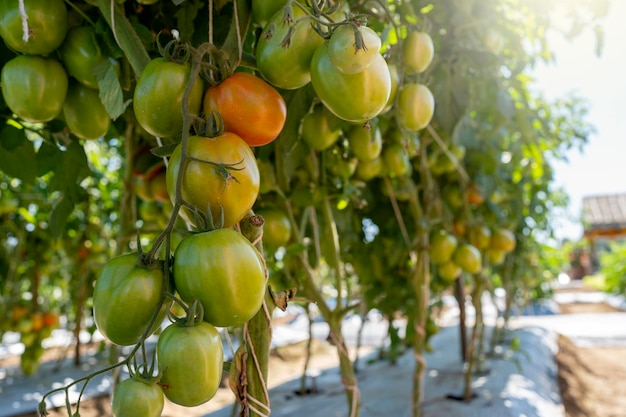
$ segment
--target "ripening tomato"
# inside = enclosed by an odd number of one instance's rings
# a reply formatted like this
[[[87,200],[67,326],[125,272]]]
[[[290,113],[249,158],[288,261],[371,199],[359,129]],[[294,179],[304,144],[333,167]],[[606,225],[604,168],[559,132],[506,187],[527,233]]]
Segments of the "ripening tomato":
[[[112,412],[114,417],[134,417],[138,416],[149,417],[160,417],[164,407],[164,395],[162,389],[155,383],[143,380],[138,377],[127,379],[118,384],[114,391],[112,399]]]
[[[506,257],[507,254],[508,253],[502,250],[490,248],[487,248],[485,252],[486,257],[490,265],[500,265],[505,262],[504,261]]]
[[[265,293],[265,270],[258,252],[245,237],[232,229],[217,229],[212,231],[191,235],[182,240],[176,249],[173,269],[176,288],[182,299],[188,302],[195,299],[200,301],[204,309],[204,320],[216,326],[223,327],[241,325],[254,316],[261,306]]]
[[[109,260],[103,267],[96,281],[93,297],[94,320],[99,331],[113,343],[123,346],[134,344],[138,342],[146,331],[154,314],[160,306],[162,292],[167,290],[163,285],[163,277],[164,273],[162,267],[145,268],[137,265],[137,253],[130,253]],[[152,330],[158,328],[166,313],[167,303],[163,303],[157,319]]]
[[[63,113],[65,121],[70,131],[81,139],[94,140],[104,136],[108,132],[111,121],[109,114],[100,99],[98,90],[86,87],[80,83],[72,82],[69,87],[63,107]]]
[[[380,130],[378,127],[366,128],[357,124],[349,130],[347,134],[350,149],[355,156],[361,161],[370,161],[379,157],[382,150],[382,135]]]
[[[377,54],[370,66],[363,71],[355,74],[345,74],[338,70],[331,62],[326,44],[322,44],[316,51],[311,62],[311,79],[315,92],[327,108],[338,117],[344,120],[356,123],[363,123],[373,118],[381,112],[385,107],[391,92],[391,78],[387,64],[382,55]]]
[[[432,61],[434,56],[434,48],[433,41],[429,34],[424,32],[410,32],[403,42],[403,46],[404,62],[406,67],[409,72],[413,72],[420,73],[426,70]]]
[[[138,80],[134,94],[133,107],[138,123],[149,133],[157,137],[173,137],[181,133],[183,125],[182,100],[190,75],[190,65],[183,65],[173,62],[169,62],[162,58],[156,58],[149,62],[143,70]],[[189,112],[193,115],[199,115],[202,103],[202,97],[204,90],[202,81],[199,77],[195,82],[189,97]]]
[[[62,61],[68,73],[85,86],[94,89],[98,88],[97,78],[94,72],[94,67],[104,58],[95,39],[95,29],[91,26],[81,26],[72,28],[68,33],[63,43],[59,49],[59,53]]]
[[[68,21],[68,14],[63,0],[24,0],[24,10],[27,16],[28,38],[25,42],[23,38],[23,31],[22,20],[19,8],[19,1],[0,1],[0,35],[12,50],[32,55],[46,55],[52,52],[60,46],[66,36]]]
[[[420,130],[426,127],[430,122],[434,113],[434,98],[430,90],[425,85],[416,83],[410,83],[404,85],[401,89],[399,94],[398,109],[398,122],[403,127],[412,130]]]
[[[206,214],[208,207],[210,209],[214,225],[218,226],[223,212],[223,227],[232,227],[244,217],[252,207],[259,193],[260,181],[256,159],[250,147],[238,136],[233,133],[226,132],[214,138],[192,136],[188,137],[188,155],[194,159],[187,164],[182,183],[182,198],[202,214]],[[171,200],[175,202],[177,179],[180,167],[182,150],[180,143],[171,156],[166,175],[167,187]],[[197,215],[186,207],[180,211],[181,216],[190,223],[195,224]]]
[[[171,401],[180,405],[189,407],[202,404],[212,399],[219,387],[222,375],[224,354],[219,333],[213,325],[205,322],[201,322],[193,325],[183,325],[176,323],[169,325],[159,336],[156,349],[159,369],[162,373],[159,383],[166,397]],[[138,416],[143,414],[134,414]]]
[[[468,231],[468,235],[469,243],[476,247],[480,250],[486,249],[490,244],[491,234],[491,230],[487,227],[483,225],[474,225],[469,227]]]
[[[262,146],[276,139],[282,130],[286,119],[286,104],[281,95],[270,85],[262,79],[248,73],[240,72],[234,74],[227,78],[218,85],[209,87],[205,93],[204,100],[204,112],[208,114],[213,110],[217,111],[220,115],[224,124],[225,131],[234,133],[240,137],[250,146]]]
[[[324,106],[319,104],[314,106],[313,110],[305,115],[302,120],[301,131],[302,138],[308,145],[312,149],[319,151],[325,150],[337,142],[341,134],[341,124],[337,117],[333,114]]]
[[[380,38],[374,30],[365,26],[361,26],[355,27],[350,24],[345,24],[337,27],[333,32],[328,43],[328,54],[331,62],[335,68],[345,74],[354,74],[363,71],[368,68],[379,54],[382,42]],[[358,50],[356,40],[358,36],[363,46]]]
[[[2,93],[6,103],[10,110],[23,120],[36,123],[50,121],[61,112],[68,88],[68,77],[62,66],[57,60],[36,56],[27,56],[23,55],[13,58],[2,67],[1,77]]]
[[[323,38],[314,31],[312,21],[300,7],[294,6],[292,10],[293,21],[286,20],[284,10],[278,10],[265,27],[259,38],[256,51],[256,59],[259,70],[265,79],[276,87],[289,90],[300,88],[309,83],[311,79],[310,70],[311,60],[315,51],[323,42]],[[287,45],[285,41],[288,33],[290,37]],[[264,4],[268,0],[263,0]]]

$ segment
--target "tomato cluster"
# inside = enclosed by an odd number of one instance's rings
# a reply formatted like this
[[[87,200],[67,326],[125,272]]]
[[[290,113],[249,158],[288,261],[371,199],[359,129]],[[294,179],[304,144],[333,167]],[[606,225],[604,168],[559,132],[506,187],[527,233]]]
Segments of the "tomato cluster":
[[[107,59],[102,53],[96,39],[95,29],[91,26],[79,26],[69,27],[67,10],[63,0],[31,0],[24,3],[24,11],[28,17],[25,27],[17,2],[3,2],[0,6],[0,35],[10,49],[19,54],[5,64],[1,74],[2,94],[9,109],[24,121],[32,123],[44,123],[60,117],[64,120],[69,131],[81,139],[98,139],[108,132],[111,120],[99,96],[97,78],[94,70],[101,61]]]

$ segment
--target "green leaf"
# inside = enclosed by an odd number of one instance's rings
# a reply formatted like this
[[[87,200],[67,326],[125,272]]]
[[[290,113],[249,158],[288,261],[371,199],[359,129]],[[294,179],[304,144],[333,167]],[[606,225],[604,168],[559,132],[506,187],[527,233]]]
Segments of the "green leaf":
[[[109,24],[118,40],[119,45],[124,52],[134,70],[137,75],[141,74],[142,70],[150,61],[150,57],[141,40],[126,17],[122,12],[119,7],[115,7],[113,11],[113,17],[114,21],[112,20],[111,5],[111,0],[96,0],[96,4]]]
[[[28,184],[33,184],[37,176],[37,167],[36,156],[33,144],[27,139],[24,131],[13,126],[6,125],[0,132],[0,169],[8,175],[12,177],[17,178]]]
[[[176,12],[175,16],[177,19],[177,24],[181,37],[182,42],[191,40],[194,34],[195,28],[194,20],[198,14],[198,11],[203,8],[203,3],[196,1],[189,1]]]
[[[55,203],[50,214],[50,218],[49,223],[51,232],[53,237],[56,238],[60,237],[64,229],[67,222],[67,219],[72,212],[74,206],[74,202],[66,196],[61,196]]]
[[[36,158],[38,171],[38,175],[42,176],[49,172],[54,170],[54,169],[62,158],[63,157],[62,152],[57,146],[50,144],[44,141],[37,153]]]
[[[123,91],[115,70],[112,64],[109,60],[103,60],[94,67],[94,71],[98,83],[99,91],[99,96],[111,119],[116,120],[119,116],[123,114],[130,101],[123,102]]]

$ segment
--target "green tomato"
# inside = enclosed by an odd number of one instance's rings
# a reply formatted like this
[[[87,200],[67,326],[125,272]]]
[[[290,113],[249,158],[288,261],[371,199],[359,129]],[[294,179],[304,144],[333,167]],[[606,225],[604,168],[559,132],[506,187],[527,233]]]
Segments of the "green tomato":
[[[301,131],[302,138],[308,145],[312,149],[319,151],[325,150],[338,141],[341,133],[341,129],[340,124],[335,115],[331,113],[324,105],[316,105],[311,112],[305,115],[302,120]]]
[[[378,127],[366,128],[357,124],[351,128],[347,133],[350,149],[355,156],[361,161],[370,161],[379,157],[382,150],[382,135],[380,130]]]
[[[376,159],[368,161],[359,161],[356,170],[356,176],[364,181],[368,181],[374,178],[378,177],[382,175],[384,171],[384,163],[381,157],[376,158]]]
[[[412,166],[407,152],[405,148],[399,144],[393,143],[393,144],[386,146],[383,151],[383,158],[385,166],[385,172],[394,177],[402,177],[410,174],[412,170]]]
[[[28,40],[24,40],[23,24],[18,1],[2,0],[0,4],[0,34],[9,48],[22,53],[33,55],[46,55],[52,52],[60,46],[66,36],[68,21],[68,14],[63,0],[24,0],[24,8],[27,16],[28,32]]]
[[[471,274],[475,274],[479,272],[482,268],[482,257],[480,252],[477,248],[472,245],[468,244],[460,244],[457,248],[453,254],[452,261],[460,267],[465,271]]]
[[[190,75],[190,66],[167,61],[163,58],[156,58],[149,62],[142,72],[137,83],[134,94],[133,107],[138,123],[149,133],[157,137],[173,137],[181,133],[183,125],[182,104],[183,95]],[[199,77],[195,82],[189,98],[189,110],[192,115],[199,115],[201,110],[204,91],[202,81]]]
[[[94,72],[94,68],[103,58],[102,54],[95,38],[95,29],[91,26],[80,26],[70,30],[59,50],[62,61],[68,73],[85,86],[94,89],[98,88],[97,80]]]
[[[284,211],[277,208],[263,208],[254,213],[260,215],[264,218],[263,233],[263,243],[271,248],[276,248],[287,245],[291,237],[291,224],[288,217]]]
[[[139,416],[146,417],[160,417],[164,407],[164,395],[162,389],[155,383],[133,378],[129,378],[118,384],[114,391],[112,399],[112,412],[114,417],[135,417]]]
[[[315,91],[325,106],[339,118],[355,123],[363,123],[373,118],[383,110],[388,100],[391,90],[391,77],[387,64],[381,55],[377,54],[370,66],[363,71],[355,74],[345,74],[338,70],[331,62],[326,44],[322,44],[316,51],[311,62],[311,80]]]
[[[323,42],[323,38],[314,31],[311,19],[297,6],[292,7],[294,21],[290,23],[285,18],[283,10],[279,10],[271,19],[263,31],[259,39],[256,51],[257,65],[266,80],[275,86],[284,89],[296,89],[302,87],[310,82],[311,78],[310,70],[311,60],[316,50]],[[284,45],[285,38],[289,32],[291,37],[288,45]]]
[[[112,342],[120,346],[132,345],[140,341],[142,336],[146,331],[150,322],[160,305],[162,292],[166,290],[163,286],[163,270],[159,268],[153,269],[143,268],[137,265],[137,253],[130,253],[109,260],[102,269],[95,285],[93,299],[94,320],[99,331]],[[158,328],[165,315],[167,307],[164,302],[152,330]]]
[[[84,86],[78,83],[71,83],[63,107],[63,113],[65,121],[70,131],[80,138],[88,140],[94,140],[104,136],[108,132],[111,121],[110,117],[100,99],[98,90],[92,89]]]
[[[400,91],[398,106],[398,121],[401,126],[407,129],[414,130],[419,130],[425,128],[430,122],[433,116],[435,103],[434,98],[430,90],[425,85],[416,83],[410,83],[403,86]]]
[[[356,28],[352,25],[346,24],[338,27],[333,31],[328,44],[328,52],[330,60],[335,67],[341,72],[345,74],[356,74],[368,68],[379,54],[381,46],[381,40],[374,30],[364,26],[360,26]],[[356,36],[360,37],[363,43],[361,50],[356,48]]]
[[[251,13],[254,20],[261,26],[265,26],[268,21],[287,4],[288,0],[252,0],[251,7]]]
[[[433,41],[429,34],[424,32],[410,32],[402,43],[404,58],[404,62],[408,72],[420,73],[426,70],[432,61],[434,56],[434,48]]]
[[[17,56],[5,64],[0,75],[3,96],[8,107],[18,116],[26,121],[35,123],[50,121],[61,112],[68,88],[68,77],[62,66],[57,60],[34,56]]]
[[[450,261],[455,250],[456,250],[458,243],[455,236],[441,229],[440,231],[431,236],[429,253],[431,261],[436,264],[443,264]]]
[[[166,397],[171,401],[180,405],[189,407],[202,404],[212,399],[219,387],[222,375],[224,353],[219,333],[213,325],[205,322],[201,322],[190,326],[180,325],[175,323],[167,327],[159,336],[157,344],[157,357],[159,370],[163,373],[159,382]],[[143,414],[135,414],[139,417]]]
[[[261,306],[265,293],[265,270],[258,252],[244,236],[231,229],[219,229],[188,236],[176,248],[173,270],[176,289],[184,301],[190,302],[194,299],[200,300],[204,309],[204,320],[218,327],[224,327],[241,325],[253,317]]]
[[[459,277],[462,272],[462,268],[452,261],[448,261],[437,265],[437,271],[439,276],[447,283],[452,283],[458,277]]]

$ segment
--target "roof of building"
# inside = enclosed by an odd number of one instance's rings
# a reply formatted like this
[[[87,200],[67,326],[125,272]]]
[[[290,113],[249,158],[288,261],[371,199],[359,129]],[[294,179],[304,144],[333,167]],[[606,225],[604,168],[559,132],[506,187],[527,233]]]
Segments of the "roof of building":
[[[583,220],[586,234],[597,232],[608,232],[623,233],[626,229],[626,193],[622,194],[618,194],[591,196],[583,197]]]

